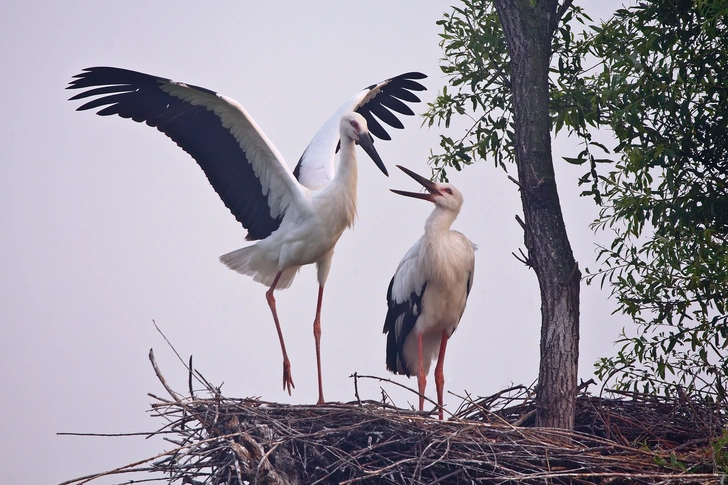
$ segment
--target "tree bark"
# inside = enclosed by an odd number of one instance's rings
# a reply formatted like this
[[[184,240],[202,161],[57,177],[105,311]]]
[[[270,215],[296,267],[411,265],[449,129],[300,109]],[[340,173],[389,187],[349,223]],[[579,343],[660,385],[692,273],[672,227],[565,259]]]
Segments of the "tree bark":
[[[537,426],[573,429],[577,384],[579,325],[579,296],[581,275],[569,242],[560,206],[552,162],[549,113],[549,92],[548,81],[552,35],[565,6],[559,11],[557,1],[507,0],[493,0],[507,40],[511,62],[511,78],[515,127],[515,156],[520,186],[525,225],[525,244],[530,262],[537,276],[540,288],[542,320],[540,348],[540,366],[537,393],[538,406]]]

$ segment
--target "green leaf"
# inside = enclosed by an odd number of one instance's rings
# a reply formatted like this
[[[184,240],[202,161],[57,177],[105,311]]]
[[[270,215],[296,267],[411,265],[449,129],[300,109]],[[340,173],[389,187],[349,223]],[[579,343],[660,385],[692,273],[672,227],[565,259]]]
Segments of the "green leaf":
[[[565,161],[571,164],[577,165],[581,165],[585,163],[586,159],[581,158],[563,157],[562,157]]]

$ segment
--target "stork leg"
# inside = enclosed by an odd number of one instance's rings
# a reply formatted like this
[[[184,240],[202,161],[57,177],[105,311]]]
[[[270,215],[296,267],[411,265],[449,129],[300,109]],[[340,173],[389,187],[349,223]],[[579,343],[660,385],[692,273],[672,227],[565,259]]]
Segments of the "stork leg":
[[[313,325],[313,330],[315,342],[318,376],[318,390],[319,392],[317,404],[319,405],[324,404],[322,377],[322,371],[320,353],[320,343],[321,331],[320,318],[324,286],[320,285],[319,289],[316,313],[315,319]]]
[[[449,339],[446,331],[443,330],[439,352],[438,359],[434,373],[437,393],[438,405],[439,419],[443,421],[443,399],[444,381],[443,366],[447,343]]]
[[[283,272],[278,272],[275,277],[273,282],[266,294],[266,298],[272,313],[281,346],[283,357],[283,389],[288,391],[289,395],[291,394],[291,389],[295,387],[291,376],[290,363],[287,353],[282,332],[277,313],[274,295],[275,288]]]
[[[422,346],[423,342],[423,335],[421,331],[417,336],[418,340],[418,368],[417,377],[418,381],[419,401],[419,410],[422,411],[424,410],[424,399],[426,384],[426,376],[424,371],[423,358]]]

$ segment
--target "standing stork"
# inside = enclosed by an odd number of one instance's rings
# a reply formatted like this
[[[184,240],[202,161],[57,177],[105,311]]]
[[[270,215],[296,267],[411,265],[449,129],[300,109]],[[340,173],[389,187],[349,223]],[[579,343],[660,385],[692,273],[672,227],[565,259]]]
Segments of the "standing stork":
[[[417,181],[426,189],[428,193],[416,193],[391,189],[397,194],[427,200],[435,204],[435,208],[426,221],[424,234],[410,249],[399,264],[390,283],[387,294],[388,309],[383,331],[387,336],[386,363],[387,369],[396,374],[417,375],[419,396],[419,411],[423,410],[426,379],[433,358],[437,355],[435,378],[439,411],[439,419],[443,420],[443,388],[444,384],[443,365],[448,340],[457,327],[464,311],[474,277],[474,244],[461,233],[450,229],[458,215],[463,203],[463,195],[453,185],[446,183],[435,183],[399,165],[400,169]]]
[[[240,104],[234,100],[208,89],[138,72],[110,67],[86,68],[70,82],[68,89],[85,89],[70,100],[96,97],[77,108],[83,110],[99,108],[98,116],[117,115],[155,127],[173,140],[196,160],[223,202],[248,232],[246,239],[257,243],[221,256],[220,261],[230,268],[268,286],[266,297],[273,316],[283,355],[283,387],[290,394],[294,384],[275,303],[274,290],[288,288],[301,266],[316,263],[319,288],[316,312],[313,326],[318,370],[318,404],[324,403],[320,356],[320,317],[324,286],[329,272],[335,244],[345,229],[353,224],[356,212],[357,169],[355,145],[360,145],[386,176],[388,172],[373,145],[372,134],[387,141],[391,137],[373,115],[392,127],[404,128],[396,114],[413,115],[412,111],[404,102],[420,102],[414,91],[423,91],[425,87],[415,81],[427,76],[416,72],[406,73],[369,86],[348,100],[328,119],[309,144],[292,173],[279,152]]]

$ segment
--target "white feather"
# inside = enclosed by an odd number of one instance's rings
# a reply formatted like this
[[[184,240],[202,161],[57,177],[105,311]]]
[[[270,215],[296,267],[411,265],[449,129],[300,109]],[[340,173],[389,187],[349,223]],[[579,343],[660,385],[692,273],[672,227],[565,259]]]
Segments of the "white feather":
[[[235,138],[248,159],[263,188],[263,194],[267,196],[271,217],[277,217],[291,206],[295,207],[302,204],[303,196],[309,189],[298,182],[293,176],[282,155],[240,104],[231,98],[194,89],[179,83],[167,83],[160,86],[162,90],[191,104],[204,106],[215,113],[221,120],[223,127],[227,128]]]

